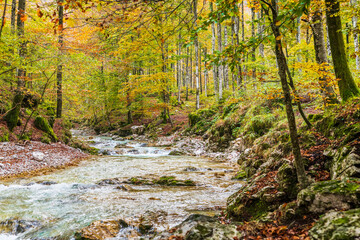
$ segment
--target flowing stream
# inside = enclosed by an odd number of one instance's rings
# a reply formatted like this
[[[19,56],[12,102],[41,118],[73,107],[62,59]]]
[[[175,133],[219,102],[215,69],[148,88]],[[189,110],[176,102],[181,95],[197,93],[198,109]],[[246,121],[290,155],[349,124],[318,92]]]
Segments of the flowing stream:
[[[150,147],[143,143],[113,140],[109,137],[89,136],[80,136],[84,139],[88,139],[93,146],[111,155],[99,156],[81,162],[78,166],[56,171],[46,175],[28,178],[16,179],[11,182],[0,182],[0,222],[12,218],[37,222],[20,234],[14,234],[6,233],[0,234],[0,240],[23,239],[50,239],[61,235],[60,239],[72,239],[74,232],[86,226],[95,220],[116,219],[122,219],[128,222],[135,222],[144,216],[157,215],[155,225],[157,231],[165,230],[178,224],[192,213],[213,214],[225,205],[227,197],[242,185],[230,179],[234,174],[232,167],[226,163],[198,157],[184,156],[169,156],[170,149]],[[121,180],[126,180],[132,177],[140,177],[154,179],[163,176],[172,176],[182,180],[192,179],[197,185],[190,187],[178,186],[130,185],[124,184],[125,190],[112,185],[101,186],[95,183],[105,179],[117,178]],[[126,234],[116,239],[127,239]]]

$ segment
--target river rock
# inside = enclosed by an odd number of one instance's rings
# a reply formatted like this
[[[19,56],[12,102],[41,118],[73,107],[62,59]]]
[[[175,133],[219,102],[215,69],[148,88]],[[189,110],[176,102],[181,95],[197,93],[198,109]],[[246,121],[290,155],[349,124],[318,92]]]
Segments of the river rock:
[[[185,155],[183,154],[185,153],[180,150],[172,150],[169,154],[169,155],[174,156],[178,156]]]
[[[45,154],[41,152],[33,152],[32,154],[33,160],[39,161],[43,161],[45,157]]]
[[[139,126],[132,126],[131,129],[132,134],[141,135],[143,135],[145,131],[145,126],[141,125]]]
[[[35,228],[37,228],[41,226],[41,224],[39,221],[35,221],[21,220],[13,218],[11,218],[0,223],[0,233],[10,233],[15,235],[18,234],[23,233],[30,229]]]
[[[128,227],[128,225],[125,221],[121,220],[103,220],[105,221],[99,220],[101,221],[96,221],[92,223],[78,232],[75,233],[75,240],[103,240],[116,237],[119,232],[122,228],[124,228]]]
[[[98,182],[96,184],[101,186],[114,185],[121,185],[123,182],[117,178],[112,178],[114,179],[105,179]]]
[[[318,182],[312,184],[308,187],[300,192],[297,197],[298,206],[303,209],[311,213],[322,214],[330,210],[348,210],[355,207],[360,207],[360,179],[351,178],[353,179],[334,180]]]
[[[328,213],[321,217],[310,231],[309,234],[312,240],[345,240],[360,239],[360,208],[356,208],[358,209],[354,209],[347,211],[343,211],[339,212],[333,211]]]
[[[174,228],[171,233],[164,233],[153,239],[171,239],[168,237],[172,236],[171,240],[172,239],[198,240],[216,240],[233,239],[241,234],[236,230],[236,224],[221,224],[216,218],[198,214],[191,215],[184,221],[179,225]]]

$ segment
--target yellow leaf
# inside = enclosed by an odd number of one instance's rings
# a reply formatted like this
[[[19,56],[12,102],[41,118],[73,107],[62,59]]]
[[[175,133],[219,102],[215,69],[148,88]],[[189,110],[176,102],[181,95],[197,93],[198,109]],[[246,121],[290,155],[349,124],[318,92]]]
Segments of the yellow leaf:
[[[279,22],[278,20],[275,24],[276,26],[280,26],[281,24],[280,20]]]
[[[281,40],[282,38],[281,34],[280,36],[276,37],[276,40]]]

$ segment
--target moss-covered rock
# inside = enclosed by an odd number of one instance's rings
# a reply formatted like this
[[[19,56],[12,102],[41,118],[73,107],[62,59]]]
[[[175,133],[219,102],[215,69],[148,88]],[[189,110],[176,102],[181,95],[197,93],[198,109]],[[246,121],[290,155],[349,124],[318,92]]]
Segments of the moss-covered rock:
[[[333,157],[330,165],[330,173],[332,179],[348,177],[353,177],[360,178],[360,150],[359,146],[349,147],[351,146],[345,146],[336,150],[329,149],[325,151],[325,154],[330,157]]]
[[[297,199],[298,206],[308,212],[318,214],[322,214],[330,210],[346,210],[357,207],[360,207],[360,179],[354,178],[350,178],[352,179],[334,180],[318,182],[311,184],[308,188],[304,189],[298,194]]]
[[[18,92],[15,96],[13,102],[13,108],[8,112],[4,118],[10,131],[11,131],[18,125],[19,117],[21,107],[22,99],[23,101],[23,96],[22,92]]]
[[[348,211],[334,212],[330,212],[325,215],[321,218],[316,223],[309,233],[311,239],[316,240],[352,240],[360,238],[360,208],[356,208],[358,209],[353,209]]]
[[[160,235],[157,239],[172,239],[199,240],[217,240],[232,239],[235,237],[240,237],[241,234],[236,230],[236,224],[221,224],[215,217],[211,217],[198,214],[191,215],[184,221],[179,225],[173,228],[171,232],[164,233]],[[176,236],[176,238],[173,237]]]
[[[279,184],[279,190],[284,192],[286,193],[288,198],[291,199],[295,198],[298,192],[297,189],[297,180],[295,168],[289,163],[284,163],[279,169],[276,177],[277,181]]]
[[[52,141],[57,141],[58,139],[49,123],[48,123],[47,119],[41,116],[37,116],[34,121],[34,124],[36,128],[43,131],[51,137]]]
[[[43,134],[43,136],[41,138],[41,142],[43,143],[50,144],[51,143],[51,139],[50,138],[47,134]]]
[[[259,180],[260,180],[266,176],[266,174],[258,176],[243,186],[240,190],[229,197],[227,201],[227,206],[226,211],[229,217],[231,217],[237,220],[245,221],[251,219],[256,219],[266,215],[269,211],[274,210],[278,208],[280,204],[280,200],[284,198],[284,193],[279,192],[275,194],[268,194],[275,189],[271,187],[265,187],[260,189],[257,185]]]

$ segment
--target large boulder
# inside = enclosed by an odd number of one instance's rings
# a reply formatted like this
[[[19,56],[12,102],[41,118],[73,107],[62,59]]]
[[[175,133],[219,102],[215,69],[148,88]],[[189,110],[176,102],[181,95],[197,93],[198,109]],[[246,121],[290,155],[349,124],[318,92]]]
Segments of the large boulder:
[[[145,131],[145,126],[141,125],[139,126],[132,126],[131,129],[132,134],[141,135],[143,135]]]
[[[333,211],[326,214],[321,218],[317,222],[314,226],[309,232],[311,239],[316,240],[347,240],[360,239],[360,208],[356,208],[358,209],[353,209],[348,211],[344,211],[338,212]]]
[[[332,158],[330,169],[331,177],[332,179],[348,177],[355,177],[360,178],[360,150],[359,146],[355,146],[351,147],[350,146],[346,146],[337,150],[329,149],[324,152],[325,155]]]
[[[348,210],[360,206],[360,179],[351,178],[353,179],[334,180],[318,182],[314,183],[305,189],[304,189],[298,194],[297,199],[298,206],[308,212],[318,214],[322,214],[330,210]]]
[[[238,220],[246,221],[250,219],[254,219],[259,218],[265,215],[270,211],[272,211],[279,207],[281,203],[286,197],[284,192],[278,192],[275,186],[271,183],[264,187],[265,182],[269,183],[268,176],[267,174],[263,174],[253,179],[242,187],[239,191],[230,196],[227,201],[227,209],[226,209],[228,216]]]
[[[162,233],[161,235],[154,238],[155,239],[174,239],[197,240],[213,240],[234,239],[234,237],[239,237],[240,233],[236,229],[236,224],[221,224],[217,218],[207,216],[198,214],[191,215],[184,221],[169,232]]]
[[[276,179],[279,184],[279,189],[287,194],[288,198],[292,199],[296,197],[297,193],[297,180],[295,168],[288,162],[289,163],[284,163],[279,169],[277,174]]]
[[[105,220],[103,221],[99,220],[101,221],[96,221],[90,224],[90,225],[75,233],[75,239],[78,240],[104,240],[108,238],[112,238],[116,237],[120,230],[120,229],[128,227],[128,225],[125,221],[121,220]]]

